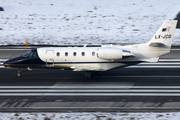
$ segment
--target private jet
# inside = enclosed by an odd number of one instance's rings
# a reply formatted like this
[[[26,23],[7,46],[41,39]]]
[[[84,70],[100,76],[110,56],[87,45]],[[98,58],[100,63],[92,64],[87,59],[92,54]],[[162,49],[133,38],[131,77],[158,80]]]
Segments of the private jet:
[[[18,68],[17,77],[21,77],[21,71],[26,67],[29,71],[33,68],[50,68],[63,70],[84,71],[86,79],[92,79],[94,73],[101,71],[105,71],[110,70],[116,68],[124,67],[137,64],[143,62],[158,62],[159,57],[170,52],[172,42],[177,23],[177,20],[166,20],[161,26],[149,42],[140,44],[130,45],[125,46],[111,45],[104,45],[97,47],[88,47],[85,45],[82,47],[45,47],[33,49],[16,58],[10,59],[2,64],[7,68]]]

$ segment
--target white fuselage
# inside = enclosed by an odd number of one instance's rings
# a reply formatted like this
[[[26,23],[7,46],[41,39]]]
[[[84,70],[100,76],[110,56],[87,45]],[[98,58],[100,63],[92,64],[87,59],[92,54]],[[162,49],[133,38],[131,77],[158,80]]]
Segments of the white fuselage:
[[[129,56],[132,56],[132,54],[124,52],[121,51],[123,50],[119,48],[101,47],[57,47],[51,47],[53,48],[47,47],[49,48],[38,48],[37,51],[38,55],[41,60],[45,62],[47,67],[53,67],[63,69],[72,69],[76,71],[103,71],[111,69],[117,67],[123,66],[127,64],[125,64],[119,61],[119,60],[123,60],[123,54],[126,58],[129,54]],[[107,52],[108,50],[108,54]]]

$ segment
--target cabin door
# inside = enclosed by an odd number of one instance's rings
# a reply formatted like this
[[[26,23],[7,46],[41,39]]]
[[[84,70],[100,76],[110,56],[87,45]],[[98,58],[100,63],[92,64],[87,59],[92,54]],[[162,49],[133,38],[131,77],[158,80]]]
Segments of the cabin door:
[[[54,67],[54,51],[52,50],[47,50],[46,53],[46,66],[49,67]]]

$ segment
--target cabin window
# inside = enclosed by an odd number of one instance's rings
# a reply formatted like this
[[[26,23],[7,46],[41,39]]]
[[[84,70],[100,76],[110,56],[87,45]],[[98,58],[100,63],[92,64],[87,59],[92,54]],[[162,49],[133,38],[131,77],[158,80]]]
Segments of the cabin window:
[[[60,54],[61,53],[57,52],[57,56],[60,56]]]
[[[76,56],[78,54],[75,52],[74,51],[73,56]]]
[[[68,52],[65,52],[65,56],[68,56]]]
[[[95,52],[92,52],[92,56],[95,56]]]
[[[32,57],[33,56],[33,52],[31,52],[28,56],[28,57]]]
[[[82,52],[82,56],[85,56],[85,52]]]

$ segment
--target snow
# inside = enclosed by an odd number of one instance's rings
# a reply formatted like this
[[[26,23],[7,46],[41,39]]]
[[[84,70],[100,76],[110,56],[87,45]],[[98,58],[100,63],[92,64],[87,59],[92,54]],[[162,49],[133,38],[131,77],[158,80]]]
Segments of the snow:
[[[80,113],[81,112],[77,113],[0,113],[0,120],[37,120],[74,120],[179,120],[180,116],[180,112],[148,112],[138,113],[140,112],[132,113],[128,113],[124,112],[120,113],[114,112],[109,113],[103,112],[86,112]]]
[[[112,43],[121,45],[141,43],[149,41],[154,34],[165,20],[174,19],[180,10],[180,4],[179,0],[62,0],[0,0],[0,6],[4,8],[5,11],[0,11],[0,45],[20,45],[27,41],[31,44],[42,45],[40,44],[49,45],[71,45],[78,44],[76,45],[85,44],[108,44]],[[158,120],[171,119],[176,120],[180,118],[180,112],[169,112],[155,113],[151,112],[139,113],[110,113],[98,112],[92,113],[84,112],[82,113],[0,113],[0,120],[16,120],[21,118],[35,120],[44,120],[45,117],[49,117],[52,120],[67,120],[71,119],[92,120],[100,119],[98,120],[117,119],[125,120],[134,119],[150,120],[154,119]],[[180,45],[180,29],[176,29],[175,36],[174,35],[173,45]]]
[[[123,44],[128,44],[143,43],[149,41],[164,21],[170,19],[174,19],[179,11],[180,5],[179,0],[130,0],[132,1],[123,0],[119,1],[119,0],[99,0],[63,0],[65,1],[57,0],[13,0],[1,0],[0,3],[1,7],[3,7],[5,11],[0,11],[0,45],[20,45],[27,41],[31,44],[41,45],[39,44],[48,45],[71,45],[78,44],[76,45],[85,44],[109,44],[111,43],[125,45]],[[180,45],[180,30],[177,28],[174,39],[173,45]]]

